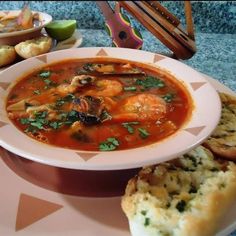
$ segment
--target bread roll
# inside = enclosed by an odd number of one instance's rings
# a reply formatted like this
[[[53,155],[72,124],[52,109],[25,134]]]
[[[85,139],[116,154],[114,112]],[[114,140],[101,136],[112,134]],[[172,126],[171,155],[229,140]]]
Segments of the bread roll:
[[[236,161],[236,97],[223,93],[219,93],[220,96],[222,104],[222,112],[220,121],[214,132],[212,134],[209,139],[206,140],[203,145],[210,149],[213,153],[219,155],[220,157]]]
[[[18,44],[15,47],[16,52],[23,58],[27,59],[28,58],[43,54],[49,52],[52,46],[52,40],[50,37],[44,36],[43,36],[30,40],[25,41]]]
[[[11,64],[16,58],[16,54],[15,50],[13,46],[4,45],[0,45],[0,67],[2,67],[6,65]]]
[[[136,177],[132,178],[129,182],[122,200],[122,208],[128,218],[132,236],[210,236],[214,236],[217,231],[218,224],[233,201],[235,201],[236,193],[236,165],[232,162],[226,160],[220,161],[214,158],[213,154],[207,149],[202,146],[200,146],[178,159],[157,165],[143,168]]]

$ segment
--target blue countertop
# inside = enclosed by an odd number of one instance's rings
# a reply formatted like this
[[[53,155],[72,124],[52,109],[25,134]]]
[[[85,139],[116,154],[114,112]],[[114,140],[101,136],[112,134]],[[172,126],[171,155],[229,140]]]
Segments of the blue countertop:
[[[236,92],[236,77],[235,79],[236,71],[236,34],[225,34],[205,33],[197,32],[195,36],[196,38],[197,51],[195,55],[188,60],[182,60],[182,62],[203,73],[206,74],[219,81]],[[80,47],[92,47],[99,46],[97,47],[111,46],[111,41],[107,34],[104,30],[84,29],[79,30],[83,36],[83,43]],[[144,44],[142,50],[154,52],[159,53],[169,53],[170,51],[157,39],[150,33],[146,31],[141,31],[144,40]]]

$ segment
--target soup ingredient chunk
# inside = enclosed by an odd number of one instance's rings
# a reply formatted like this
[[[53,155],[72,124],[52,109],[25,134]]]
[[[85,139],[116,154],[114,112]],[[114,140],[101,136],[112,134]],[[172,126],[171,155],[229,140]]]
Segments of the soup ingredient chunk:
[[[117,80],[101,79],[96,81],[95,80],[95,85],[97,89],[95,90],[89,90],[85,93],[88,95],[93,96],[103,96],[112,97],[117,95],[121,93],[123,89],[123,88],[122,84],[118,81]]]
[[[112,75],[118,74],[122,75],[123,74],[145,74],[140,68],[134,67],[129,63],[121,64],[106,64],[90,63],[86,63],[82,68],[77,71],[78,74],[85,74],[89,73],[89,74],[93,73],[98,74],[114,74]]]
[[[86,125],[93,125],[101,122],[101,118],[103,110],[104,107],[102,103],[102,99],[90,96],[83,96],[81,97],[75,98],[72,104],[72,108],[73,110],[78,112],[78,117],[80,121]]]
[[[113,119],[120,120],[125,120],[129,121],[133,120],[138,121],[158,120],[164,116],[166,112],[166,105],[165,101],[161,98],[153,94],[148,94],[144,93],[146,94],[140,94],[132,96],[126,98],[122,105],[118,111],[113,117]]]
[[[76,92],[80,87],[84,87],[84,86],[92,84],[95,81],[96,77],[88,75],[81,75],[79,76],[74,76],[70,84],[66,84],[64,83],[58,86],[57,89],[61,94],[65,94]]]

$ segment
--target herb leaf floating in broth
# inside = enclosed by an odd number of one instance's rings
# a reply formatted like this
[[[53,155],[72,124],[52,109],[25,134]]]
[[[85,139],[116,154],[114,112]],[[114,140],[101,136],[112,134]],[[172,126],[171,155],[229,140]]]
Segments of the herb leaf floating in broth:
[[[46,79],[44,78],[49,78],[51,76],[51,72],[49,71],[43,71],[39,73],[39,77],[43,78]]]
[[[165,101],[169,103],[169,102],[173,102],[172,101],[175,96],[174,94],[168,93],[162,97]]]
[[[124,91],[136,91],[138,89],[136,87],[132,86],[128,87],[124,87]]]
[[[121,64],[123,63],[112,64],[94,63],[87,63],[81,68],[77,69],[77,74],[81,75],[84,74],[89,74],[106,75],[113,74],[113,75],[117,74],[121,75],[136,74],[145,74],[141,69],[136,67],[132,67],[129,63]]]
[[[145,139],[146,138],[151,134],[149,133],[148,132],[146,129],[142,128],[138,128],[139,133],[141,138]]]
[[[49,125],[51,127],[54,129],[59,129],[63,124],[63,122],[53,121],[54,122],[50,122]]]
[[[191,98],[180,83],[175,80],[173,76],[148,65],[122,60],[113,61],[109,58],[95,58],[91,59],[75,59],[58,62],[44,67],[25,76],[15,84],[8,96],[6,106],[9,118],[17,128],[32,138],[52,145],[79,150],[94,151],[106,151],[121,150],[140,147],[151,144],[163,139],[177,131],[185,121],[192,110]]]
[[[163,88],[165,85],[164,81],[162,81],[162,80],[152,76],[148,76],[144,78],[140,78],[136,80],[136,84],[139,85],[140,85],[145,89],[147,90],[151,88]]]
[[[38,130],[46,129],[45,128],[45,126],[49,123],[47,119],[46,120],[47,114],[47,112],[45,111],[41,112],[37,112],[34,114],[34,118],[21,118],[20,120],[21,124],[26,125],[28,125],[26,129],[23,131],[28,132],[34,133]]]
[[[34,90],[33,93],[39,95],[41,93],[40,90]]]
[[[133,134],[134,132],[134,127],[133,129],[132,125],[136,125],[140,123],[138,122],[125,122],[127,123],[122,123],[123,127],[125,127],[130,134]]]
[[[107,140],[101,143],[100,142],[99,149],[101,151],[111,151],[117,149],[117,148],[119,145],[119,141],[115,138],[107,138]]]

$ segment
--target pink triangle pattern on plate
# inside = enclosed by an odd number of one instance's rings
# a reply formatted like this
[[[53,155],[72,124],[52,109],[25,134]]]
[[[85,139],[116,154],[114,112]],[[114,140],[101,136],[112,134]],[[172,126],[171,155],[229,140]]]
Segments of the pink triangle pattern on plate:
[[[37,56],[36,59],[40,60],[42,62],[47,63],[47,55],[40,55],[42,56]]]
[[[183,129],[186,131],[195,136],[198,136],[200,133],[206,126],[198,126],[200,127],[195,127]]]
[[[155,54],[154,56],[153,63],[155,63],[161,60],[165,59],[165,57],[158,54]]]
[[[5,90],[9,87],[10,83],[6,82],[0,82],[0,87],[4,90]]]
[[[194,91],[198,90],[199,88],[208,83],[204,82],[193,82],[191,83],[190,84]]]
[[[97,153],[88,153],[76,152],[76,154],[80,156],[84,161],[87,161],[91,159],[97,155],[99,154]]]
[[[103,49],[100,49],[98,53],[97,52],[96,56],[108,56],[107,52]]]
[[[15,230],[17,231],[22,229],[32,224],[62,208],[63,206],[56,203],[51,202],[22,193],[20,195],[16,219]]]
[[[7,124],[7,123],[0,121],[0,128],[6,126]]]

